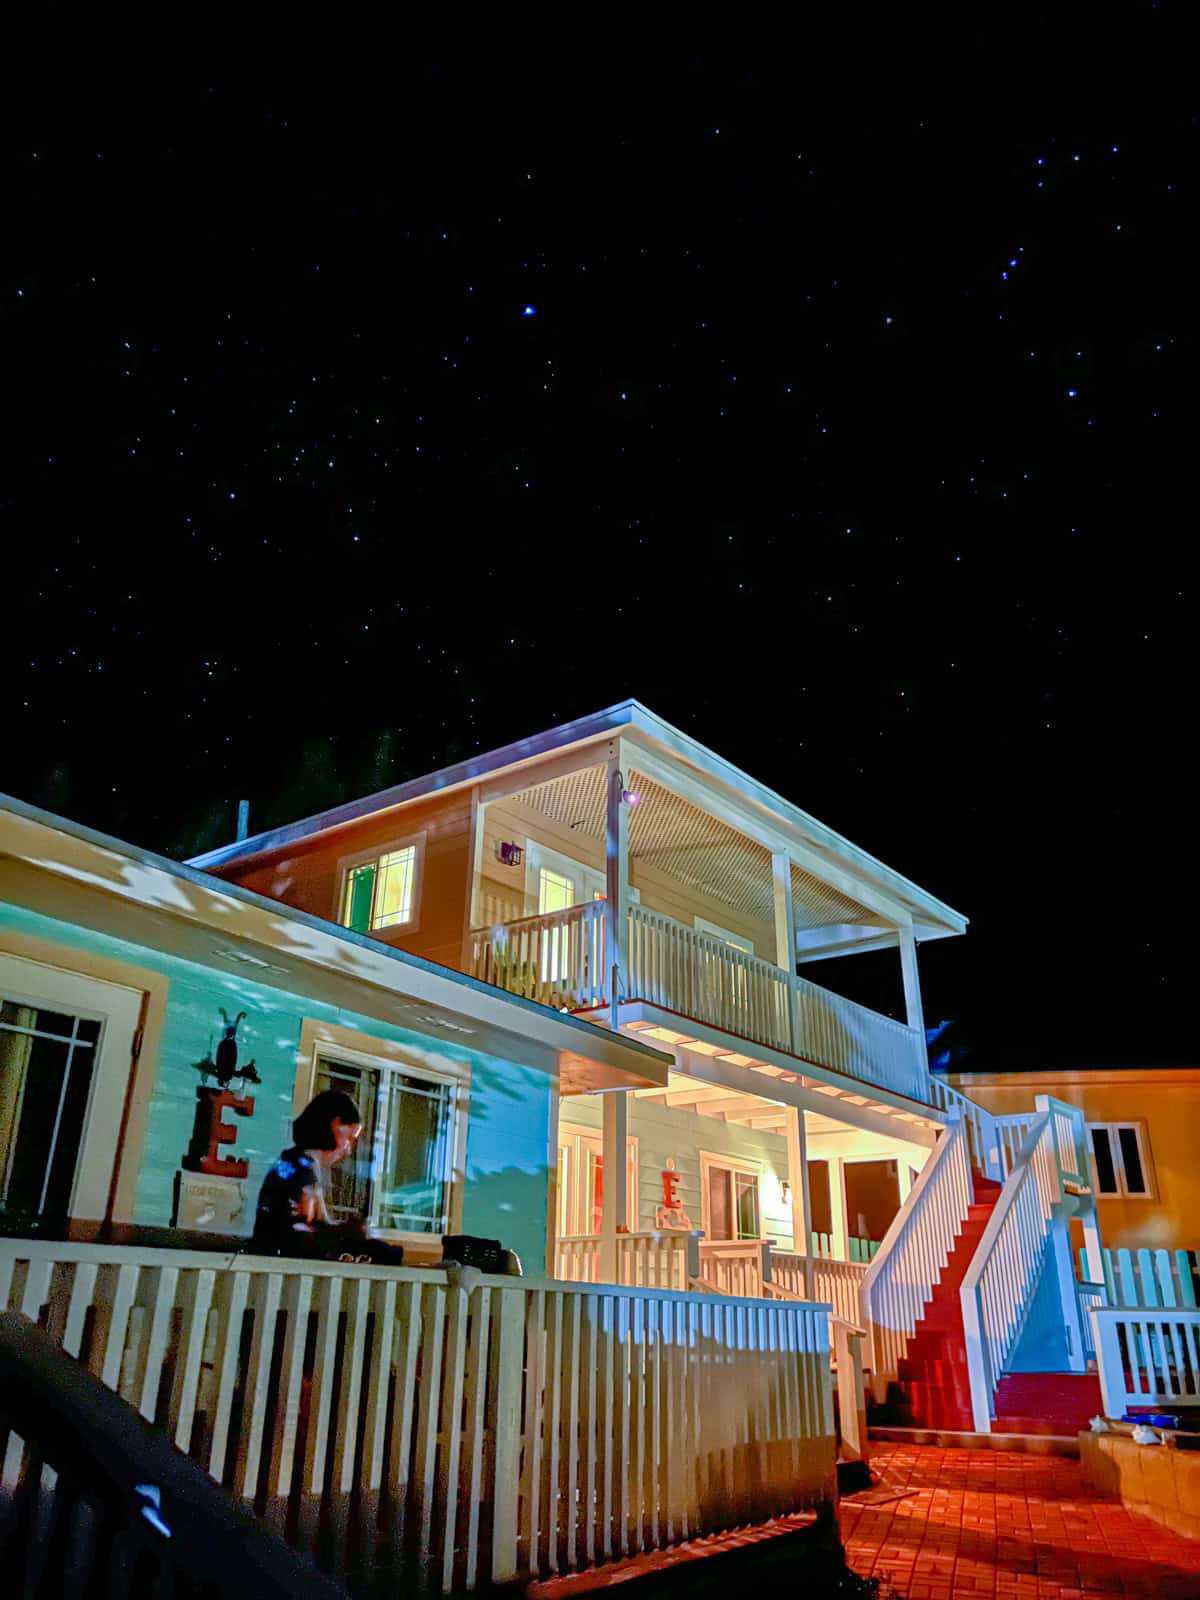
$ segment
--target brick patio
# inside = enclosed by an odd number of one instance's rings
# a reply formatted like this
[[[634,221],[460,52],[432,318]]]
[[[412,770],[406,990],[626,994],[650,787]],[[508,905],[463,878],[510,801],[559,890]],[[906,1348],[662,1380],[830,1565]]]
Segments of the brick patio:
[[[1010,1600],[1081,1600],[1099,1594],[1161,1596],[1162,1600],[1200,1597],[1200,1541],[1188,1541],[1108,1500],[1095,1497],[1083,1486],[1078,1461],[1055,1456],[889,1444],[874,1447],[871,1464],[881,1487],[917,1491],[883,1505],[858,1504],[852,1497],[841,1502],[841,1524],[850,1567],[861,1575],[881,1578],[907,1600],[956,1600],[962,1596]]]

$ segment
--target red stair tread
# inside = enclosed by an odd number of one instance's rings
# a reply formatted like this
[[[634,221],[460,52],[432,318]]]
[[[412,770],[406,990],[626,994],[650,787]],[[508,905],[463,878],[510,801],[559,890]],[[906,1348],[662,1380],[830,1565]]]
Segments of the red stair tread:
[[[1086,1428],[1091,1417],[1103,1411],[1099,1379],[1091,1373],[1031,1373],[1007,1375],[1001,1379],[996,1392],[993,1431],[1001,1433],[1022,1433],[1072,1435]]]

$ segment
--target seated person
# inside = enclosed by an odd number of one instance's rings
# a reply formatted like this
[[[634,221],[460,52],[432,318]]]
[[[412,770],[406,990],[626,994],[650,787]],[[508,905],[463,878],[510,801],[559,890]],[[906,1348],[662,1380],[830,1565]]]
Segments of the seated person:
[[[330,1089],[320,1092],[293,1122],[294,1145],[284,1150],[266,1174],[259,1194],[252,1243],[260,1253],[331,1256],[341,1254],[340,1243],[345,1239],[348,1246],[365,1234],[361,1217],[341,1224],[329,1216],[327,1201],[329,1171],[353,1152],[362,1131],[362,1117],[354,1100],[342,1091]]]

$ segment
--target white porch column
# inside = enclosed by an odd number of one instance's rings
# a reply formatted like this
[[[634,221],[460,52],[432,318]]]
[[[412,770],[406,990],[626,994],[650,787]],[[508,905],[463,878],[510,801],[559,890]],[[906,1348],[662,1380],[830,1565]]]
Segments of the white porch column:
[[[621,740],[611,742],[607,770],[606,847],[606,968],[603,981],[611,985],[610,1006],[610,1024],[615,1031],[619,1021],[620,990],[627,982],[629,850],[628,841],[628,807],[623,803],[622,794],[629,781],[622,765],[624,747]]]
[[[773,851],[772,858],[775,946],[775,962],[791,978],[796,972],[796,937],[790,857],[786,852]],[[794,987],[789,987],[786,997],[788,1017],[788,1035],[794,1051],[796,1047],[796,1003]]]
[[[788,1170],[794,1253],[807,1259],[811,1252],[811,1205],[808,1177],[806,1131],[803,1111],[795,1107],[788,1107],[786,1111],[786,1127]],[[811,1287],[806,1270],[805,1292],[811,1295]]]
[[[628,1108],[627,1091],[609,1091],[602,1095],[603,1124],[602,1145],[603,1164],[600,1249],[600,1281],[611,1284],[618,1283],[617,1231],[627,1226],[627,1148]]]
[[[834,1258],[843,1261],[849,1260],[849,1232],[847,1218],[848,1211],[845,1177],[845,1163],[842,1157],[831,1157],[828,1161],[831,1213],[831,1242]]]
[[[923,1042],[925,1027],[917,962],[917,947],[913,928],[909,925],[899,928],[899,944],[906,1009],[906,1018],[908,1025],[918,1031]]]
[[[1098,1216],[1094,1197],[1080,1215],[1089,1282],[1103,1284],[1105,1281],[1102,1242],[1098,1225]]]
[[[914,1171],[904,1158],[899,1158],[897,1162],[898,1190],[899,1205],[903,1206],[911,1190],[915,1175]]]

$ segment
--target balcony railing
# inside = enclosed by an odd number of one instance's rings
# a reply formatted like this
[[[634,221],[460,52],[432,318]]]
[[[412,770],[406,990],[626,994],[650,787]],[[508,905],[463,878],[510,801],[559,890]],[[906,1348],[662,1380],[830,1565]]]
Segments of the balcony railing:
[[[925,1044],[917,1031],[708,935],[637,905],[629,910],[627,965],[622,1002],[637,1000],[926,1103],[930,1095]],[[473,931],[470,940],[470,973],[501,988],[561,1009],[587,1009],[610,1001],[611,963],[604,902],[593,902],[563,911]]]
[[[715,1295],[507,1278],[448,1278],[446,1273],[179,1250],[0,1239],[0,1310],[20,1311],[200,1464],[243,1508],[359,1591],[405,1593],[420,1585],[448,1593],[586,1567],[831,1501],[835,1492],[829,1315],[823,1306],[733,1299]],[[2,1473],[9,1493],[36,1459],[36,1442],[22,1438],[0,1395],[0,1420],[13,1423]]]

